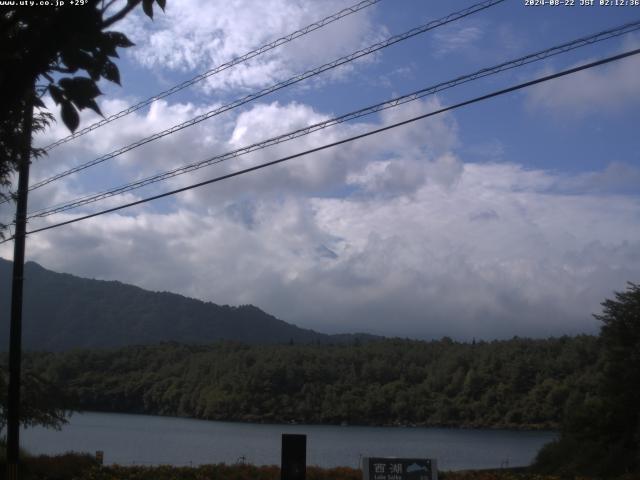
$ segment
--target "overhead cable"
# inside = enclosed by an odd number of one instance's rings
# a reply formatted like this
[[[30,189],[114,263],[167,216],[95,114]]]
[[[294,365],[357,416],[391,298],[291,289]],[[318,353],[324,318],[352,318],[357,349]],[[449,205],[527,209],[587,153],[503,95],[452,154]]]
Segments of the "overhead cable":
[[[462,84],[528,64],[621,35],[640,29],[640,20],[584,37],[490,67],[431,86],[404,95],[333,118],[221,154],[113,188],[102,192],[85,196],[53,206],[30,212],[28,218],[44,217],[92,203],[184,174],[278,144],[298,138],[329,127],[404,104]]]
[[[144,100],[121,111],[100,120],[44,147],[45,152],[88,133],[116,120],[147,106],[158,100],[169,96],[214,75],[265,53],[321,28],[347,16],[380,2],[382,0],[364,0],[289,34],[270,42],[218,66]]]
[[[377,134],[430,117],[465,106],[469,105],[548,81],[591,68],[619,60],[640,53],[640,49],[635,49],[618,55],[612,56],[593,62],[546,76],[487,94],[399,122],[376,129],[338,141],[317,147],[301,152],[247,168],[197,183],[125,204],[32,230],[26,233],[31,234],[56,228],[135,206],[207,185],[215,183],[291,160]],[[13,239],[12,237],[0,242],[4,243]]]
[[[391,37],[333,61],[285,80],[236,100],[157,133],[139,140],[95,159],[52,176],[30,186],[30,191],[41,187],[59,179],[78,172],[123,154],[136,148],[179,131],[225,112],[231,110],[269,94],[350,62],[395,44],[449,23],[456,21],[505,1],[506,0],[487,0],[450,14],[442,18]]]

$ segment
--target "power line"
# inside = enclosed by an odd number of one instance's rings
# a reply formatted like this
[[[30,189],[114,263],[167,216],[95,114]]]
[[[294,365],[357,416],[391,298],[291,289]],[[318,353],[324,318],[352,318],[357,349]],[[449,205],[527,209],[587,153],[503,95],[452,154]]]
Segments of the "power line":
[[[506,0],[485,0],[462,10],[452,13],[442,18],[412,29],[401,34],[392,36],[385,40],[374,44],[316,68],[297,75],[210,111],[170,128],[147,137],[90,161],[45,179],[32,185],[29,190],[34,190],[66,176],[83,170],[132,150],[143,145],[199,123],[212,117],[233,109],[274,92],[350,62],[402,41],[449,23],[456,21],[505,1]]]
[[[158,100],[178,92],[207,78],[265,53],[321,28],[347,16],[380,2],[382,0],[364,0],[287,35],[270,42],[218,66],[170,88],[136,104],[73,133],[44,147],[44,150],[49,151],[58,146],[88,133],[140,109]]]
[[[475,80],[547,58],[640,29],[640,20],[584,37],[575,40],[490,67],[432,86],[380,103],[274,137],[228,152],[197,162],[186,165],[133,182],[128,183],[99,193],[78,198],[70,202],[65,202],[52,207],[47,207],[30,213],[28,218],[44,217],[89,204],[190,172],[278,144],[298,138],[332,126],[404,104],[441,91]]]
[[[207,119],[238,107],[281,89],[340,66],[387,47],[443,25],[450,23],[500,3],[506,0],[486,0],[467,8],[450,14],[444,17],[374,44],[316,68],[297,75],[261,90],[253,93],[167,129],[133,143],[107,154],[38,182],[31,186],[30,190],[39,188],[61,178],[80,171],[113,158],[150,142],[201,122]]]
[[[191,185],[104,210],[29,231],[27,235],[48,230],[138,205],[210,184],[215,183],[234,177],[281,163],[300,157],[380,133],[458,108],[469,105],[548,81],[584,70],[615,61],[640,53],[640,49],[635,49],[621,54],[609,57],[577,67],[546,76],[487,94],[399,122],[338,141],[281,158]],[[4,243],[12,239],[12,237],[0,243]]]

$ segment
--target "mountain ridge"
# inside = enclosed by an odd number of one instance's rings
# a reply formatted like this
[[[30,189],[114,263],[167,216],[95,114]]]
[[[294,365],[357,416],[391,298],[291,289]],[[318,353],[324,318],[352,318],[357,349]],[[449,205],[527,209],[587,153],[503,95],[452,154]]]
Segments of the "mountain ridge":
[[[27,350],[61,351],[78,348],[106,348],[174,342],[193,344],[205,344],[223,340],[230,340],[250,344],[309,343],[340,343],[378,338],[367,334],[345,334],[331,335],[304,328],[285,322],[253,305],[234,306],[217,304],[166,291],[156,292],[115,280],[99,280],[80,277],[71,274],[54,272],[34,262],[26,262],[25,269],[23,319],[23,346]],[[8,321],[10,309],[11,273],[12,262],[0,258],[0,310],[8,320],[0,323],[0,351],[5,350],[8,343]]]

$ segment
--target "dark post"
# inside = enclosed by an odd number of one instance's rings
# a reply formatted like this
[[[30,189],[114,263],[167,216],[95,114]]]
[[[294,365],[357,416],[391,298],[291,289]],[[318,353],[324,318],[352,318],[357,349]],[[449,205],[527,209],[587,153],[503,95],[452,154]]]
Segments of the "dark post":
[[[306,476],[306,435],[300,434],[282,434],[282,441],[281,468],[281,480],[305,480]]]
[[[34,92],[32,88],[28,93],[23,120],[22,130],[25,143],[19,163],[19,169],[14,246],[12,286],[9,357],[9,375],[7,413],[7,470],[9,480],[17,480],[19,464],[19,425],[21,354],[23,277],[25,249],[27,204],[30,158],[33,108],[33,98]]]

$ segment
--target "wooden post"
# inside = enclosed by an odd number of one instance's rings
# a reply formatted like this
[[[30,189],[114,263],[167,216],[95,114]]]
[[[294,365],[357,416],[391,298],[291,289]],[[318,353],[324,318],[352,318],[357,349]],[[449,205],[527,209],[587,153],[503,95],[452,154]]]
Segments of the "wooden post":
[[[281,466],[281,480],[305,480],[306,476],[306,435],[298,434],[282,434],[282,441]]]
[[[23,282],[25,251],[27,203],[30,161],[34,88],[28,94],[24,113],[22,130],[25,142],[19,163],[18,172],[18,184],[14,242],[10,328],[8,397],[7,408],[7,472],[9,480],[17,480],[19,476],[19,444],[21,361]]]

